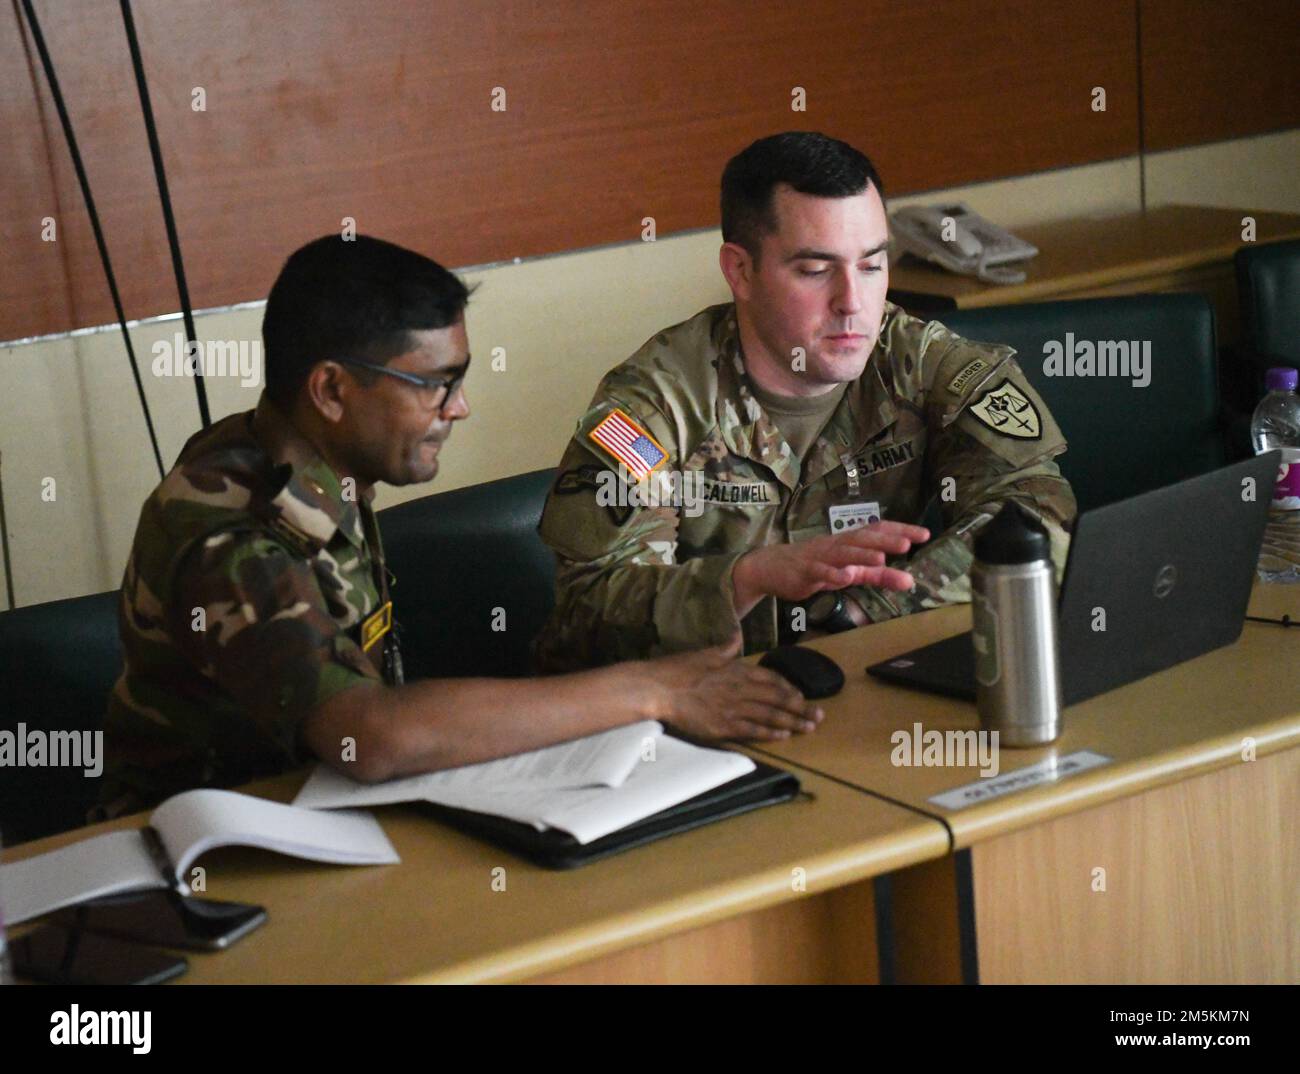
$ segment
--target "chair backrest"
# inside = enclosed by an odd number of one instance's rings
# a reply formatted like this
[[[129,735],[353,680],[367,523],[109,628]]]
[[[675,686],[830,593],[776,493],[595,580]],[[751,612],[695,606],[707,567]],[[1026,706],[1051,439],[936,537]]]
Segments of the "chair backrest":
[[[114,591],[0,612],[0,731],[38,733],[48,747],[51,732],[101,732],[109,695],[123,664],[117,621],[118,591]],[[98,798],[99,780],[86,777],[84,767],[5,767],[0,770],[0,836],[8,845],[83,825],[87,810]],[[102,764],[102,737],[93,745]],[[72,745],[65,734],[62,743]]]
[[[1300,368],[1300,239],[1240,248],[1234,258],[1244,344],[1259,373],[1270,366],[1285,365]]]
[[[1203,296],[1191,294],[1154,294],[968,309],[939,316],[945,325],[968,339],[1009,344],[1031,384],[1039,391],[1067,438],[1068,448],[1058,463],[1073,487],[1082,511],[1223,466],[1226,460],[1219,394],[1213,309]],[[1086,340],[1099,355],[1098,342],[1125,342],[1131,374],[1137,368],[1132,351],[1149,345],[1148,384],[1135,387],[1133,375],[1048,375],[1046,361],[1058,348],[1076,356],[1087,352],[1079,347]],[[1118,364],[1118,349],[1107,347],[1108,360]]]
[[[554,604],[554,557],[535,531],[555,471],[545,470],[423,498],[378,513],[389,566],[397,580],[392,593],[403,636],[408,677],[527,674],[530,666],[530,644]],[[119,593],[114,591],[0,612],[0,731],[38,732],[47,743],[49,732],[101,732],[110,693],[123,663],[117,618]],[[0,770],[0,837],[8,846],[79,826],[98,797],[99,783],[78,767],[5,767]]]
[[[542,470],[426,497],[379,512],[378,519],[389,568],[396,579],[392,594],[397,619],[401,626],[404,664],[408,678],[444,676],[515,676],[527,674],[531,667],[530,645],[554,605],[555,556],[535,532],[555,471]]]

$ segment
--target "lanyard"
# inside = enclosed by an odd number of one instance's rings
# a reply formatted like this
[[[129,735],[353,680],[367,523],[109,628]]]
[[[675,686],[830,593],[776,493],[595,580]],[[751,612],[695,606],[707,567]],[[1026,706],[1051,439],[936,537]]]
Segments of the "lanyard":
[[[372,577],[379,595],[380,607],[366,624],[381,616],[378,629],[383,629],[382,645],[375,643],[366,651],[376,669],[389,685],[402,685],[404,677],[399,640],[399,628],[393,618],[389,586],[390,573],[387,568],[377,523],[373,512],[367,504],[358,503],[372,570]],[[363,638],[367,630],[363,627]]]

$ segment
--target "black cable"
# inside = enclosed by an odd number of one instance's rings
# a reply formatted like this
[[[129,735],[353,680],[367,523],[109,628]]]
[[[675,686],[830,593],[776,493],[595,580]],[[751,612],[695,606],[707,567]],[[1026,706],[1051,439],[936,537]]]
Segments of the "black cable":
[[[1283,614],[1280,619],[1268,617],[1245,616],[1245,621],[1275,624],[1285,627],[1293,627],[1300,626],[1300,620],[1293,619],[1289,614]]]
[[[152,158],[188,344],[194,344],[196,334],[175,221],[172,209],[162,156],[129,0],[119,0]],[[207,428],[211,423],[201,363],[196,362],[194,378],[202,427]]]
[[[165,474],[161,455],[130,335],[127,328],[125,314],[96,208],[73,129],[47,47],[31,0],[22,0],[22,4],[42,65],[61,124],[86,206],[101,261],[125,344],[133,376],[144,415],[160,478]]]
[[[2,465],[0,465],[0,554],[2,554],[6,585],[7,607],[10,611],[16,607],[13,582],[13,577],[10,556],[10,550],[5,512],[2,479]]]

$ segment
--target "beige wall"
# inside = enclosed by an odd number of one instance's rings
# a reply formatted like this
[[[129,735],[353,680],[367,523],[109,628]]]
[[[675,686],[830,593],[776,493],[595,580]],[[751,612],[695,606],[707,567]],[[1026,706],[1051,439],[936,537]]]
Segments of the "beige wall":
[[[1262,211],[1300,212],[1300,131],[1292,130],[1265,136],[1147,155],[1147,201],[1149,208],[1171,203],[1185,203]]]
[[[466,272],[467,280],[481,285],[470,306],[469,329],[475,366],[467,385],[472,417],[457,427],[444,453],[442,473],[432,486],[380,490],[376,506],[388,506],[417,496],[554,465],[599,376],[659,329],[729,296],[715,263],[719,234],[711,231]],[[119,584],[140,504],[158,479],[120,335],[114,330],[0,347],[0,465],[11,546],[16,603],[23,605],[109,589]],[[1300,158],[1300,132],[1294,132],[1155,155],[1147,160],[1148,203],[1181,202],[1300,212],[1294,162]],[[1012,228],[1051,219],[1137,209],[1139,194],[1138,161],[1129,159],[899,199],[895,204],[957,196],[988,217]],[[179,330],[180,319],[137,325],[132,334],[166,465],[199,424],[192,381],[151,375],[152,345]],[[198,334],[204,339],[259,340],[261,304],[198,316]],[[235,378],[207,380],[213,419],[254,406],[258,389],[241,387]],[[493,371],[489,363],[495,348],[504,348],[505,370]],[[41,497],[45,478],[54,478],[53,500]]]

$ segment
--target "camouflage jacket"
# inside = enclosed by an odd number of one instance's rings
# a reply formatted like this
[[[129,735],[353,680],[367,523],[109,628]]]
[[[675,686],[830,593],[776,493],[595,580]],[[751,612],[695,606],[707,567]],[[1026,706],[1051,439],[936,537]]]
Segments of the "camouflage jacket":
[[[722,643],[741,626],[747,653],[772,648],[780,636],[778,618],[794,611],[767,597],[738,625],[730,576],[736,560],[753,547],[828,534],[846,506],[901,522],[919,522],[932,499],[938,502],[945,530],[902,562],[918,582],[907,594],[859,587],[847,591],[873,622],[968,598],[973,535],[1004,501],[1014,498],[1048,525],[1058,572],[1063,566],[1076,502],[1053,459],[1066,449],[1061,431],[1005,346],[968,342],[935,322],[924,322],[887,303],[880,337],[862,376],[850,386],[805,459],[797,459],[750,389],[739,346],[734,305],[715,306],[657,335],[603,379],[562,460],[538,530],[558,558],[557,607],[536,643],[541,668],[559,670]]]
[[[189,439],[175,466],[144,503],[124,577],[118,616],[126,666],[113,691],[105,724],[106,766],[98,816],[142,808],[182,789],[207,785],[230,786],[291,767],[307,759],[297,736],[304,716],[331,696],[360,683],[382,681],[387,627],[391,625],[381,548],[372,510],[373,488],[358,498],[264,394],[256,410],[230,416]]]

